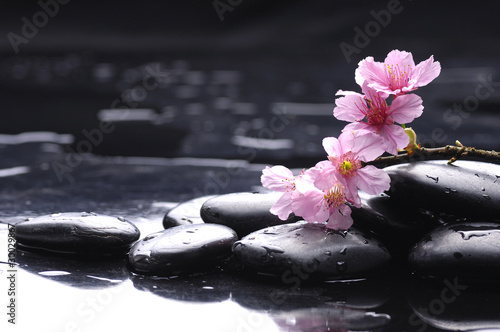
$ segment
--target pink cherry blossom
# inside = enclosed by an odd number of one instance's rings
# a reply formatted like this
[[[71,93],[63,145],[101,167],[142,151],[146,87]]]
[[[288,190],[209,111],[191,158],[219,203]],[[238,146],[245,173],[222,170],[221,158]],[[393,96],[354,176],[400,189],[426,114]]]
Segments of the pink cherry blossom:
[[[345,187],[339,182],[335,181],[332,187],[324,190],[320,190],[309,181],[303,181],[297,184],[297,191],[293,194],[294,198],[292,202],[292,208],[295,214],[300,216],[308,222],[312,223],[317,222],[322,223],[326,222],[326,227],[336,230],[344,230],[350,228],[353,223],[350,207],[346,205]],[[309,170],[314,171],[314,169]]]
[[[327,137],[323,139],[323,146],[328,155],[328,160],[317,163],[315,167],[314,184],[317,188],[324,190],[330,188],[338,182],[346,188],[345,193],[346,200],[351,202],[355,207],[361,207],[361,201],[358,192],[358,188],[369,194],[379,194],[389,189],[390,185],[390,179],[386,172],[371,165],[363,166],[361,162],[367,162],[372,160],[381,155],[384,151],[381,137],[373,133],[366,131],[345,131],[340,135],[338,139],[333,137]]]
[[[273,206],[271,207],[270,212],[278,216],[282,220],[287,220],[292,210],[292,195],[296,189],[296,183],[297,179],[300,179],[302,173],[297,176],[297,178],[293,175],[292,171],[285,167],[280,165],[269,168],[267,167],[262,171],[261,182],[263,186],[271,190],[279,192],[283,192],[283,194]]]
[[[440,74],[441,68],[440,63],[434,60],[433,56],[415,66],[412,54],[405,51],[393,50],[387,56],[383,63],[374,61],[373,57],[369,57],[359,62],[358,67],[355,72],[355,78],[357,83],[361,86],[367,81],[368,86],[378,91],[397,96],[410,92],[428,84]]]
[[[366,81],[363,85],[363,91],[364,95],[353,92],[338,92],[344,96],[336,100],[336,106],[333,113],[337,119],[352,122],[345,127],[343,131],[368,130],[381,136],[384,140],[384,150],[395,155],[398,149],[402,149],[408,145],[409,139],[403,128],[395,123],[409,123],[422,114],[423,109],[422,100],[419,96],[413,94],[398,96],[389,106],[386,101],[387,94],[383,92],[378,92],[370,88]]]

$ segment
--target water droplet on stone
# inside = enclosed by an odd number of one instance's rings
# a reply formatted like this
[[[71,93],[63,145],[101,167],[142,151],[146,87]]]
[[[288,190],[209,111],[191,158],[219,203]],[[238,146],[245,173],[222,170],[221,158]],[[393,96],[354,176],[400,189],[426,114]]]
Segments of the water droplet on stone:
[[[489,195],[485,194],[481,195],[484,196],[482,197],[488,200],[491,200],[491,197]]]
[[[339,252],[341,255],[345,255],[347,251],[347,248],[345,247]]]
[[[56,217],[60,215],[62,213],[55,213],[50,215],[52,216],[50,217]]]
[[[336,264],[336,268],[338,272],[345,272],[347,269],[347,263],[343,261],[338,261]]]
[[[489,229],[491,230],[487,230],[469,231],[458,231],[461,235],[464,240],[468,240],[473,237],[481,237],[489,235],[492,233],[500,233],[500,229],[494,230]]]
[[[439,177],[433,177],[429,175],[426,175],[426,177],[435,181],[435,183],[438,183],[439,179]]]
[[[263,246],[263,248],[267,251],[268,255],[270,253],[284,253],[285,251],[281,247],[268,245],[269,246]]]
[[[60,276],[69,275],[72,273],[65,271],[42,271],[40,272],[37,273],[44,276]]]
[[[331,256],[332,254],[332,252],[330,251],[325,251],[325,253],[324,254],[328,256]]]
[[[485,188],[483,187],[481,187],[481,191],[485,191]]]

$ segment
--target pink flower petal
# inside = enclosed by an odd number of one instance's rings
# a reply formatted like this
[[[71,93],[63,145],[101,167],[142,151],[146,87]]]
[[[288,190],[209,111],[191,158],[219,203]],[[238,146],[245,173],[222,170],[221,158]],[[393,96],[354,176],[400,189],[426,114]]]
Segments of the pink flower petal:
[[[289,190],[291,184],[290,180],[294,179],[293,173],[287,168],[283,166],[279,165],[278,166],[274,166],[270,168],[266,166],[266,168],[262,171],[261,182],[263,186],[271,190],[281,192]]]
[[[331,229],[336,230],[346,230],[350,228],[353,224],[353,220],[351,216],[351,210],[346,204],[339,206],[339,209],[334,211],[328,220],[326,226]]]
[[[405,131],[401,126],[397,125],[386,125],[382,127],[380,134],[383,137],[385,145],[385,151],[391,154],[397,155],[399,149],[404,149],[408,145],[409,141],[409,136],[405,132]]]
[[[334,186],[337,179],[336,174],[337,170],[334,164],[330,160],[318,162],[314,168],[315,172],[315,176],[314,185],[317,188],[321,190],[326,190]]]
[[[270,211],[272,214],[276,215],[282,220],[287,220],[289,216],[292,212],[292,192],[290,191],[291,192],[286,192],[281,195],[281,196],[271,208]]]
[[[343,154],[344,153],[342,149],[342,147],[338,139],[334,137],[326,137],[322,140],[322,144],[328,156],[339,156]]]
[[[359,196],[358,189],[358,185],[357,185],[359,173],[360,169],[359,171],[358,169],[356,177],[348,179],[344,179],[345,181],[344,187],[346,188],[346,196],[348,200],[349,201],[356,207],[361,207],[361,200]]]
[[[439,62],[435,62],[433,56],[426,60],[421,62],[417,65],[415,69],[416,77],[415,79],[417,83],[416,83],[419,87],[427,85],[439,75],[441,71],[441,67]]]
[[[403,95],[396,98],[392,103],[390,107],[391,113],[391,117],[397,122],[401,124],[406,124],[411,122],[422,114],[423,110],[422,99],[418,95],[412,94],[407,95]]]
[[[342,131],[342,133],[347,132],[366,131],[371,132],[375,132],[376,129],[372,126],[365,122],[354,122],[347,125],[346,125]]]
[[[385,64],[392,65],[399,65],[401,68],[406,67],[415,68],[415,65],[412,54],[409,52],[396,50],[392,50],[394,51],[389,52],[387,56],[384,61]]]
[[[291,206],[293,211],[296,215],[300,216],[309,222],[314,221],[314,216],[318,213],[321,208],[323,204],[323,191],[316,189],[312,189],[300,194],[294,193]]]
[[[384,170],[376,168],[375,166],[369,165],[358,170],[358,182],[357,184],[359,189],[369,194],[375,195],[383,192],[390,189],[390,178],[388,174]]]
[[[366,80],[369,86],[377,90],[384,91],[391,94],[391,90],[387,91],[387,86],[388,84],[385,71],[384,64],[379,62],[374,61],[373,57],[368,57],[359,63],[357,68],[355,74],[356,83],[362,87]]]
[[[343,97],[339,98],[335,101],[336,106],[333,111],[333,115],[339,120],[351,122],[356,121],[361,121],[365,116],[363,113],[356,105],[360,107],[365,104],[362,94],[355,94],[350,94]]]
[[[373,132],[374,128],[368,124],[361,122],[355,122],[357,123],[352,123],[346,126],[338,139],[342,147],[342,151],[346,152],[351,151],[358,157],[360,161],[367,162],[373,160],[383,154],[384,150],[383,145],[383,139],[378,135]]]

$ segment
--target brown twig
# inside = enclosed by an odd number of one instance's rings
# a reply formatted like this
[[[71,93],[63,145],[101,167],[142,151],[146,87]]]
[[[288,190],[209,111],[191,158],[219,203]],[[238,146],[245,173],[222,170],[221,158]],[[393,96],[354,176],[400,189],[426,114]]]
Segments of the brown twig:
[[[380,157],[370,162],[367,162],[366,165],[373,165],[379,167],[384,167],[397,164],[417,161],[443,159],[449,159],[448,163],[452,163],[459,159],[482,161],[500,164],[500,153],[492,150],[490,151],[463,146],[460,142],[456,141],[456,146],[451,145],[447,145],[443,147],[433,148],[423,148],[419,147],[409,153],[405,153],[393,156],[388,156]]]

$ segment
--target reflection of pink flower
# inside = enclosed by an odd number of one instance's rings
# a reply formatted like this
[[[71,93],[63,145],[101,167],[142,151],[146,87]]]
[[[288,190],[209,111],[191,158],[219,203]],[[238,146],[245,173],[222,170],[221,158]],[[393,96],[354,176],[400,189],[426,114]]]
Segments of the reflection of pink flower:
[[[388,105],[385,99],[388,95],[384,93],[379,93],[368,87],[366,81],[363,86],[363,91],[364,95],[352,92],[338,92],[344,96],[336,100],[336,106],[334,110],[334,115],[337,119],[352,122],[345,127],[343,131],[366,130],[371,131],[381,136],[384,140],[384,150],[392,154],[397,154],[397,148],[402,149],[408,145],[409,139],[403,128],[395,123],[409,123],[422,114],[423,109],[422,100],[419,96],[412,94],[399,96],[392,101],[391,105]]]
[[[384,151],[382,143],[382,138],[375,134],[367,131],[345,131],[340,135],[338,139],[333,137],[327,137],[323,139],[323,145],[328,155],[328,160],[320,162],[315,167],[316,171],[314,185],[320,189],[324,190],[332,187],[336,182],[340,182],[346,189],[346,200],[351,201],[356,207],[360,207],[361,201],[358,192],[358,188],[369,194],[379,194],[390,188],[390,179],[386,172],[371,165],[362,167],[361,162],[367,162],[372,160],[381,155]]]
[[[369,86],[377,91],[398,96],[417,89],[428,84],[440,74],[441,67],[439,62],[434,61],[433,56],[415,66],[412,54],[404,51],[392,50],[387,56],[383,63],[375,62],[373,57],[368,57],[360,62],[355,72],[356,82],[362,87],[365,81]]]
[[[350,228],[353,223],[351,216],[351,209],[346,204],[345,188],[342,184],[336,181],[329,189],[321,190],[314,186],[312,182],[306,181],[297,182],[297,193],[294,194],[294,198],[292,202],[292,208],[295,214],[299,215],[305,220],[311,223],[315,222],[326,223],[326,227],[336,230],[344,230]],[[316,169],[311,169],[306,172],[306,176],[310,171],[314,172]]]
[[[283,192],[283,194],[271,208],[270,212],[278,216],[282,220],[286,220],[293,211],[291,205],[292,195],[296,189],[296,184],[295,186],[296,179],[291,171],[286,167],[278,165],[270,168],[266,166],[266,167],[262,172],[261,181],[263,186],[274,191]],[[298,176],[300,179],[301,175]]]

